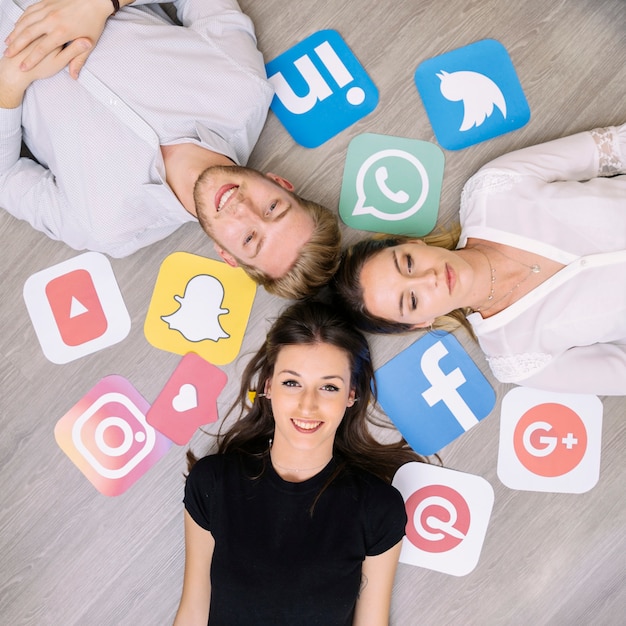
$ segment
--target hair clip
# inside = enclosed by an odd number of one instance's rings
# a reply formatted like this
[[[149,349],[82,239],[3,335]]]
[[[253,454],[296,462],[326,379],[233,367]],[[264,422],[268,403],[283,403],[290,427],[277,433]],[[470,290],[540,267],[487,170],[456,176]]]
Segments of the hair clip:
[[[249,390],[247,394],[249,401],[253,404],[256,399],[257,398],[262,397],[266,397],[266,393],[258,393],[253,390]]]

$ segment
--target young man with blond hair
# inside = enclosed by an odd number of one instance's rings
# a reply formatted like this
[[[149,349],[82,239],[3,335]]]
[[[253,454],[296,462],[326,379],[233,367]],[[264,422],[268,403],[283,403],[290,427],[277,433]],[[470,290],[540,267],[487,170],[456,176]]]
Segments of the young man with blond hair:
[[[73,248],[96,250],[120,258],[167,236],[184,223],[197,220],[214,241],[219,255],[230,265],[240,265],[270,292],[286,297],[305,297],[327,282],[335,270],[340,252],[340,233],[336,216],[325,208],[296,196],[292,183],[274,174],[263,174],[244,167],[262,129],[273,94],[250,20],[233,0],[177,0],[173,3],[181,28],[152,0],[55,0],[0,0],[0,35],[7,46],[0,60],[0,206],[53,238],[64,241]],[[22,139],[36,159],[19,157]]]

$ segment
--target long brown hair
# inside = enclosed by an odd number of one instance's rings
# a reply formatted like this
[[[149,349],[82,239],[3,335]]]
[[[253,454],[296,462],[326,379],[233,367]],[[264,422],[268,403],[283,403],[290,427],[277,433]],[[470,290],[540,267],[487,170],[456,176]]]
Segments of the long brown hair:
[[[351,388],[355,390],[358,401],[348,408],[336,433],[333,451],[342,466],[346,464],[366,470],[389,482],[399,467],[408,461],[427,461],[414,452],[403,439],[394,443],[383,444],[376,440],[370,431],[368,424],[373,422],[369,408],[375,400],[374,372],[369,346],[363,334],[333,307],[317,301],[306,301],[293,304],[282,313],[272,326],[263,345],[248,364],[243,373],[239,395],[231,410],[240,409],[239,419],[225,432],[217,435],[217,452],[221,454],[236,451],[268,460],[269,440],[273,438],[275,426],[270,401],[262,395],[267,380],[271,378],[279,352],[284,346],[299,345],[329,344],[343,350],[349,358],[351,377]],[[248,400],[249,390],[256,392],[256,396],[250,407]]]
[[[365,308],[363,289],[361,283],[361,273],[366,262],[385,249],[406,243],[411,238],[400,236],[389,236],[384,238],[376,237],[360,241],[350,247],[345,251],[338,271],[333,281],[333,287],[347,313],[362,331],[380,334],[396,334],[409,332],[417,330],[410,324],[392,321],[372,314]],[[474,333],[466,318],[470,309],[457,309],[435,319],[432,325],[432,330],[442,330],[451,331],[461,326],[474,338]],[[424,237],[426,244],[453,249],[458,241],[458,228],[453,230]]]

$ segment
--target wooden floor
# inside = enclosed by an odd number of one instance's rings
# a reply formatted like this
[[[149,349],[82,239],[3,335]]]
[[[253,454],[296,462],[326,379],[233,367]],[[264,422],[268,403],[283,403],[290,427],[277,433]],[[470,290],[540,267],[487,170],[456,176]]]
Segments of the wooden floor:
[[[180,358],[148,345],[142,326],[160,264],[172,251],[183,250],[213,257],[213,250],[198,228],[189,224],[165,241],[112,264],[132,319],[132,329],[126,341],[63,366],[51,363],[43,356],[21,296],[24,283],[32,273],[77,255],[0,211],[0,259],[2,271],[0,393],[0,623],[8,625],[102,626],[170,624],[178,603],[183,571],[182,498],[185,449],[176,446],[129,490],[118,498],[101,496],[58,448],[52,432],[56,423],[102,376],[115,373],[126,377],[152,403]],[[518,131],[458,152],[447,152],[440,216],[443,223],[456,217],[462,184],[481,164],[506,151],[586,129],[626,121],[626,3],[622,0],[525,0],[387,0],[241,0],[257,27],[259,45],[268,61],[317,30],[331,28],[339,31],[370,74],[381,95],[375,112],[314,151],[297,146],[271,113],[250,165],[279,173],[292,180],[303,194],[337,208],[347,144],[357,133],[372,132],[435,141],[413,81],[414,70],[422,60],[483,38],[495,38],[505,45],[517,70],[532,112],[531,122]],[[396,625],[600,625],[625,623],[626,504],[625,499],[626,399],[605,398],[601,474],[597,486],[583,496],[512,491],[501,484],[496,475],[500,400],[509,387],[495,382],[485,369],[479,352],[463,334],[458,336],[492,383],[499,397],[495,410],[486,420],[442,451],[443,462],[450,468],[483,476],[495,489],[495,505],[480,561],[474,571],[461,578],[400,564],[394,590],[391,622]],[[285,303],[259,290],[242,350],[244,356],[259,347],[269,321]],[[373,339],[377,365],[381,365],[416,338]],[[231,379],[222,396],[221,409],[233,398],[242,362],[223,367]],[[197,453],[207,451],[210,438],[198,433],[192,442]],[[345,229],[348,242],[362,234]]]

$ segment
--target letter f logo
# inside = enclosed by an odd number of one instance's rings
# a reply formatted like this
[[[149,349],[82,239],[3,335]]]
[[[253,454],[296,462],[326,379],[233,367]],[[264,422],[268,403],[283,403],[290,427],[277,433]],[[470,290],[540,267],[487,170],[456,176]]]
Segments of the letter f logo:
[[[455,337],[448,332],[428,333],[377,370],[376,377],[380,405],[396,426],[413,449],[424,455],[434,454],[475,425],[492,411],[496,398],[494,391],[482,373]]]
[[[422,392],[422,396],[431,407],[440,401],[444,403],[457,420],[464,430],[468,430],[478,422],[476,417],[457,390],[462,385],[466,382],[466,379],[458,366],[448,374],[444,374],[439,365],[439,361],[449,353],[442,342],[437,342],[425,351],[421,360],[421,366],[426,379],[431,383],[431,387]]]

